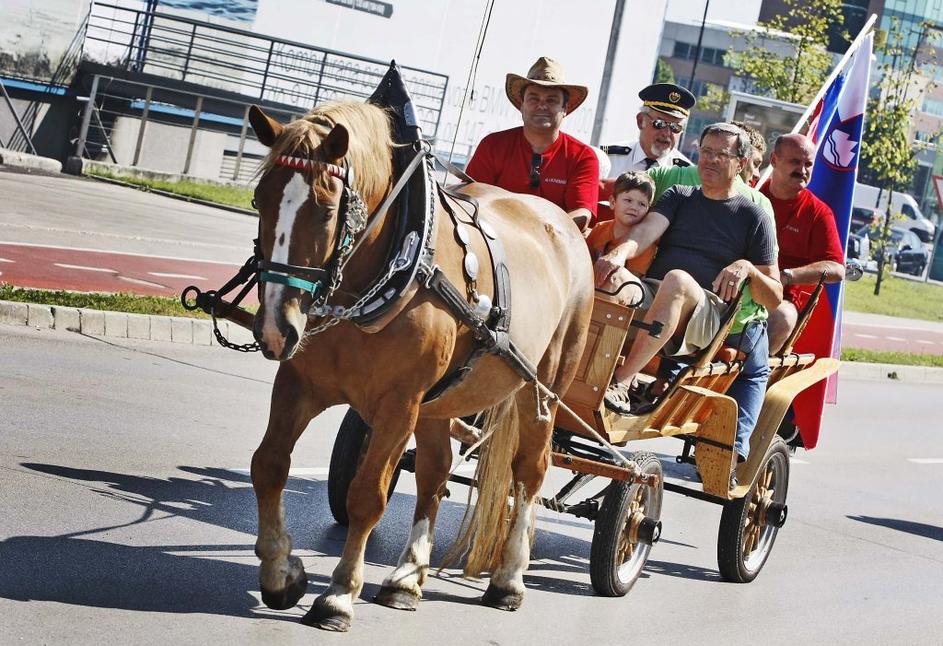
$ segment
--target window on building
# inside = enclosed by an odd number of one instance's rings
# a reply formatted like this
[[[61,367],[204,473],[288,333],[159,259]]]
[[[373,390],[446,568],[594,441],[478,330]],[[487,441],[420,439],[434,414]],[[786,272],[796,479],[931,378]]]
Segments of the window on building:
[[[929,98],[925,98],[922,107],[922,111],[928,114],[939,117],[943,117],[943,100]]]

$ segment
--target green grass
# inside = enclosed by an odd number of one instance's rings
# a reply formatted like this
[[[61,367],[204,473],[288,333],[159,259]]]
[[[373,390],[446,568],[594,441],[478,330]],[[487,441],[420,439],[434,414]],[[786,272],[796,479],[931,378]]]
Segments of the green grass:
[[[912,281],[891,276],[882,280],[880,296],[873,295],[876,276],[867,274],[859,281],[845,283],[845,308],[850,311],[932,321],[943,322],[943,286],[935,284]]]
[[[14,287],[0,282],[0,300],[37,303],[67,307],[77,307],[108,311],[201,318],[210,318],[200,310],[192,312],[183,308],[179,300],[171,298],[133,295],[125,293],[111,294],[71,292],[62,290],[44,290]]]
[[[247,188],[213,185],[187,181],[170,182],[172,181],[147,179],[95,170],[89,170],[87,174],[120,181],[147,189],[156,189],[187,197],[253,210],[251,203],[253,195],[252,189]]]
[[[938,367],[943,367],[943,355],[935,355],[919,354],[890,351],[880,351],[851,348],[843,348],[840,356],[843,361],[919,366]]]

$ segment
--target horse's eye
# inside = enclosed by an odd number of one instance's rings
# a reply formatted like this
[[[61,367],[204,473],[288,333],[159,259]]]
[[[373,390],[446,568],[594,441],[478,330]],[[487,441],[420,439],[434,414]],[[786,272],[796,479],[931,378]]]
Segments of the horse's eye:
[[[251,205],[253,208],[254,209],[258,210],[258,206],[255,197],[253,197],[251,201]]]

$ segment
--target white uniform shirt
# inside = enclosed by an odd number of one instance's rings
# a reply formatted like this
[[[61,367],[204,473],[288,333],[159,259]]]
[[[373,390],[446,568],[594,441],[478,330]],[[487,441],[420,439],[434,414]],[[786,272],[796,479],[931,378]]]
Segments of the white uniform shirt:
[[[625,144],[620,144],[632,149],[628,155],[607,153],[612,165],[608,178],[616,178],[623,173],[636,170],[646,171],[651,166],[646,163],[646,156],[638,141]],[[656,160],[654,165],[668,167],[675,165],[674,159],[679,159],[691,164],[690,160],[676,149],[673,149],[666,154]]]

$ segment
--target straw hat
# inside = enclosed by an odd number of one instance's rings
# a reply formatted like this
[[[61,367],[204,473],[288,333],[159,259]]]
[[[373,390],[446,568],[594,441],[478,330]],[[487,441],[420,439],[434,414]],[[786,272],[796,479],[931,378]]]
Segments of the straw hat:
[[[509,100],[517,109],[521,109],[524,89],[531,84],[552,88],[559,88],[565,90],[569,96],[567,107],[567,113],[571,113],[579,107],[588,96],[588,88],[584,86],[568,84],[565,79],[565,73],[562,66],[552,59],[545,57],[540,57],[529,70],[526,77],[511,73],[507,74],[506,81],[506,93]]]

